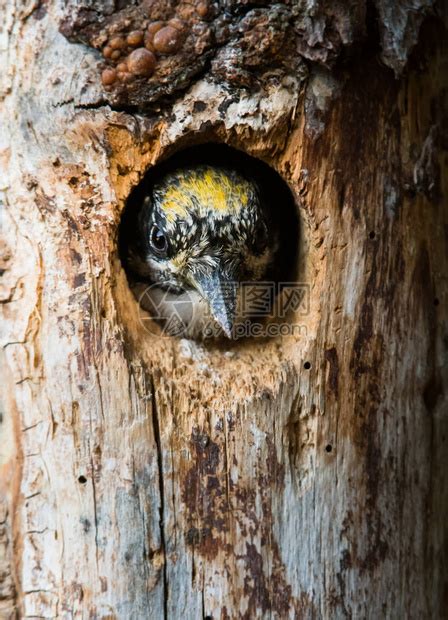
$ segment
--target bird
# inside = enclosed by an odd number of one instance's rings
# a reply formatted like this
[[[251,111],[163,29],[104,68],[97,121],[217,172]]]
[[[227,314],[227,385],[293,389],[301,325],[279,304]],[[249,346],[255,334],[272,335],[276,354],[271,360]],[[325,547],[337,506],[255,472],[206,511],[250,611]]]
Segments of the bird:
[[[139,302],[164,326],[165,334],[200,340],[211,337],[235,339],[235,323],[243,316],[247,316],[251,308],[242,308],[242,287],[247,283],[264,281],[270,277],[279,243],[279,237],[272,219],[269,207],[265,202],[258,183],[243,171],[223,165],[192,164],[180,166],[163,174],[146,188],[138,211],[136,240],[129,250],[129,263],[139,283],[139,290],[145,290]]]

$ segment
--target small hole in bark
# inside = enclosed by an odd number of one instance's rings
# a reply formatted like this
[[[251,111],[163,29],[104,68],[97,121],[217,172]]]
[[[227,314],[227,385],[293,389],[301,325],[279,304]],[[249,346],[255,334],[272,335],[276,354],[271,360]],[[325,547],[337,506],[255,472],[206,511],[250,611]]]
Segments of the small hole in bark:
[[[439,299],[437,298],[435,298],[433,304],[434,302],[434,306],[438,306],[440,303]]]
[[[307,362],[304,362],[303,367],[304,365],[304,369],[309,370],[311,367],[311,363],[309,361],[305,361]]]
[[[369,237],[371,240],[375,239],[376,235],[377,234],[373,231],[370,231],[369,233]]]
[[[329,453],[332,451],[332,446],[331,444],[327,444],[325,448],[326,452]]]
[[[84,475],[80,475],[78,478],[78,482],[81,484],[85,484],[87,483],[87,479]]]
[[[124,210],[119,233],[119,251],[130,287],[141,308],[140,323],[151,335],[176,336],[209,341],[227,337],[232,340],[256,337],[265,338],[284,336],[291,316],[297,309],[290,294],[277,295],[296,280],[299,228],[296,205],[289,187],[276,171],[264,162],[223,144],[208,144],[194,146],[178,152],[150,169],[141,182],[131,193]],[[265,328],[264,319],[278,307],[276,300],[289,306],[280,309],[281,318],[277,331]],[[151,243],[154,226],[166,241],[163,252]],[[221,289],[223,300],[215,303],[215,291]],[[195,284],[195,273],[204,280]],[[260,328],[256,333],[252,328],[255,322]],[[249,301],[247,295],[252,295],[253,302]]]

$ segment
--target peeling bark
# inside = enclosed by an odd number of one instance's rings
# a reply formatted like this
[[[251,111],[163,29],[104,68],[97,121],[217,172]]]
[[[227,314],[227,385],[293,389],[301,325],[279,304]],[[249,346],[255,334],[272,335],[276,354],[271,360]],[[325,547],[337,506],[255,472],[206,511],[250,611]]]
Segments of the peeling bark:
[[[146,1],[135,3],[3,3],[0,158],[3,238],[0,250],[2,339],[5,372],[2,387],[3,408],[0,501],[0,613],[2,617],[89,618],[423,618],[444,617],[446,592],[447,426],[447,220],[446,29],[440,16],[423,22],[417,49],[410,53],[430,3],[375,3],[377,14],[363,2],[266,2],[186,3]],[[120,261],[117,242],[120,219],[130,192],[151,166],[182,147],[213,141],[224,142],[265,161],[281,174],[294,193],[300,225],[298,280],[310,285],[309,310],[291,318],[302,330],[290,336],[241,342],[224,347],[153,336],[146,330]],[[153,75],[102,87],[101,72],[116,65],[99,54],[107,38],[133,33],[142,23],[177,18],[186,24],[182,46],[171,54],[159,54]]]

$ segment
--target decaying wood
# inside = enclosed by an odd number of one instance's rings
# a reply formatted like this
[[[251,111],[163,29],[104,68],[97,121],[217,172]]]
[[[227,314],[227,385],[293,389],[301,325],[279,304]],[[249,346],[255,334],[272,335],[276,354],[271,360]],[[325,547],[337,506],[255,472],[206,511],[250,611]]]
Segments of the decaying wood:
[[[358,2],[213,3],[144,2],[123,8],[123,3],[3,3],[0,154],[3,237],[0,260],[2,275],[3,407],[0,503],[0,617],[89,618],[436,618],[446,613],[447,490],[447,216],[446,37],[441,10],[428,1]],[[149,167],[183,146],[220,140],[267,162],[283,176],[296,197],[300,226],[298,280],[310,285],[309,312],[294,316],[299,335],[218,346],[153,336],[145,329],[117,252],[118,228],[127,197]],[[106,62],[99,51],[107,37],[175,16],[188,28],[175,55],[159,56],[153,76],[103,88],[100,78]]]

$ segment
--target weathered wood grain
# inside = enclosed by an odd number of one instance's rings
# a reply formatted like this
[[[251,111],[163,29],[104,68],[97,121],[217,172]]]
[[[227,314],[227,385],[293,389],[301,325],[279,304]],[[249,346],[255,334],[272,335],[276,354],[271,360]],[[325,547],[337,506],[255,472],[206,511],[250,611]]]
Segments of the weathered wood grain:
[[[404,1],[398,5],[411,24],[396,31],[389,3],[379,2],[380,38],[374,29],[375,18],[361,1],[349,3],[226,3],[234,35],[197,53],[209,54],[200,72],[190,70],[187,50],[178,57],[185,81],[168,90],[156,81],[107,92],[100,83],[102,61],[91,37],[101,25],[123,19],[113,2],[91,9],[87,31],[75,20],[88,3],[3,3],[0,148],[2,219],[2,339],[4,360],[0,506],[0,617],[89,618],[438,618],[446,614],[447,511],[447,224],[446,33],[440,15],[424,22],[418,46],[409,57],[421,20]],[[293,319],[302,329],[294,336],[236,343],[225,347],[152,336],[143,326],[118,255],[117,235],[126,199],[149,166],[182,146],[220,140],[266,161],[282,175],[295,194],[300,225],[298,280],[310,284],[310,311]],[[254,60],[271,17],[270,44],[276,50],[283,25],[291,38],[268,65]],[[159,3],[168,18],[178,10],[176,3]],[[423,18],[426,3],[413,3]],[[146,2],[150,17],[157,3]]]

